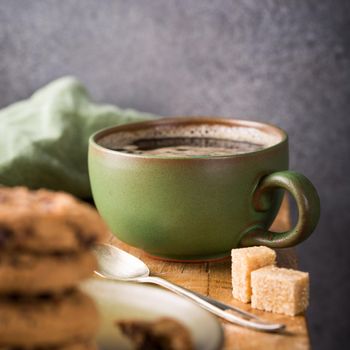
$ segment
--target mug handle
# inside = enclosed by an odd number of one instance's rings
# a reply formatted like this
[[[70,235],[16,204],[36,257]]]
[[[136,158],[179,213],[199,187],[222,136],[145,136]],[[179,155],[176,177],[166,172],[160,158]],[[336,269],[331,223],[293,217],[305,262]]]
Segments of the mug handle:
[[[272,193],[271,189],[281,188],[290,192],[296,201],[298,212],[298,219],[295,227],[288,231],[279,233],[255,227],[246,232],[240,242],[240,246],[244,247],[262,245],[272,248],[285,248],[293,246],[307,239],[311,234],[315,228],[318,222],[320,214],[320,202],[319,197],[315,188],[309,180],[302,174],[292,171],[279,171],[271,174],[263,178],[260,182],[253,196],[253,204],[256,211],[263,212],[269,210],[272,203]]]

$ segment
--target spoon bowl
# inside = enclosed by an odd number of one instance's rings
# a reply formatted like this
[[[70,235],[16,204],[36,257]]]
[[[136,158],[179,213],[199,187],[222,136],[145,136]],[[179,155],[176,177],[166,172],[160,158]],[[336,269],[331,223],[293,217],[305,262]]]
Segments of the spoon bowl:
[[[99,265],[98,269],[95,273],[104,278],[113,279],[129,281],[139,277],[146,277],[150,275],[150,271],[146,264],[141,261],[141,260],[126,252],[113,246],[105,244],[99,244],[94,246],[93,250],[98,258]]]

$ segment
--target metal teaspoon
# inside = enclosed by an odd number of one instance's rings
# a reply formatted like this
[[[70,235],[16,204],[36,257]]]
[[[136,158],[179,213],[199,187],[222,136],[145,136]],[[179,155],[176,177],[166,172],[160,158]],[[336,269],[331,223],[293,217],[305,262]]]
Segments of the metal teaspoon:
[[[186,297],[208,311],[232,323],[257,330],[271,332],[281,331],[286,326],[282,324],[275,324],[267,322],[250,313],[246,312],[235,307],[230,306],[213,299],[191,291],[158,277],[150,276],[150,270],[144,262],[132,255],[114,246],[107,244],[98,244],[94,246],[94,251],[97,257],[99,266],[95,273],[101,277],[111,280],[122,281],[145,283],[152,283],[170,290],[179,295]],[[236,314],[226,311],[228,310],[235,312]]]

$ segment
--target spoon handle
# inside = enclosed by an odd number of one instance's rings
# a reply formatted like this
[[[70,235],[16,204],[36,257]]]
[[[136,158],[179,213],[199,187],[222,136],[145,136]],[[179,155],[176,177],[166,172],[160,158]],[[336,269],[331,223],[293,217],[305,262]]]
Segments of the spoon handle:
[[[135,281],[145,283],[152,283],[168,289],[177,294],[188,298],[195,302],[200,306],[210,312],[232,323],[247,327],[253,329],[262,331],[273,332],[279,331],[285,328],[285,325],[281,324],[276,324],[265,322],[254,315],[233,307],[229,307],[229,309],[239,313],[240,316],[223,309],[226,305],[212,299],[190,291],[161,278],[149,276],[147,277],[140,277],[133,280]]]

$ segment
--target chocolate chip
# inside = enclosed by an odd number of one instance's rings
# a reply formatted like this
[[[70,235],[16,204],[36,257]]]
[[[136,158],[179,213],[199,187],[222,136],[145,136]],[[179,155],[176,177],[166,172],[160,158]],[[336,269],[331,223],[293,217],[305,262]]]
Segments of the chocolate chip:
[[[77,254],[76,256],[75,252],[67,252],[55,251],[50,254],[53,256],[53,257],[62,261],[69,261],[77,258]]]
[[[96,235],[92,234],[93,235],[86,236],[84,237],[83,242],[84,247],[89,248],[96,242]]]
[[[52,296],[49,292],[43,292],[37,295],[38,299],[45,301],[47,301],[51,300]]]
[[[0,226],[0,248],[5,247],[10,239],[13,237],[13,231],[10,229],[4,226]]]
[[[68,225],[73,229],[75,237],[81,247],[85,249],[86,248],[90,248],[96,241],[97,236],[94,232],[88,233],[83,231],[76,223],[70,222],[69,221]]]
[[[88,234],[84,233],[79,229],[76,228],[75,231],[75,235],[80,244],[83,248],[90,248],[96,241],[96,235],[94,234]]]

